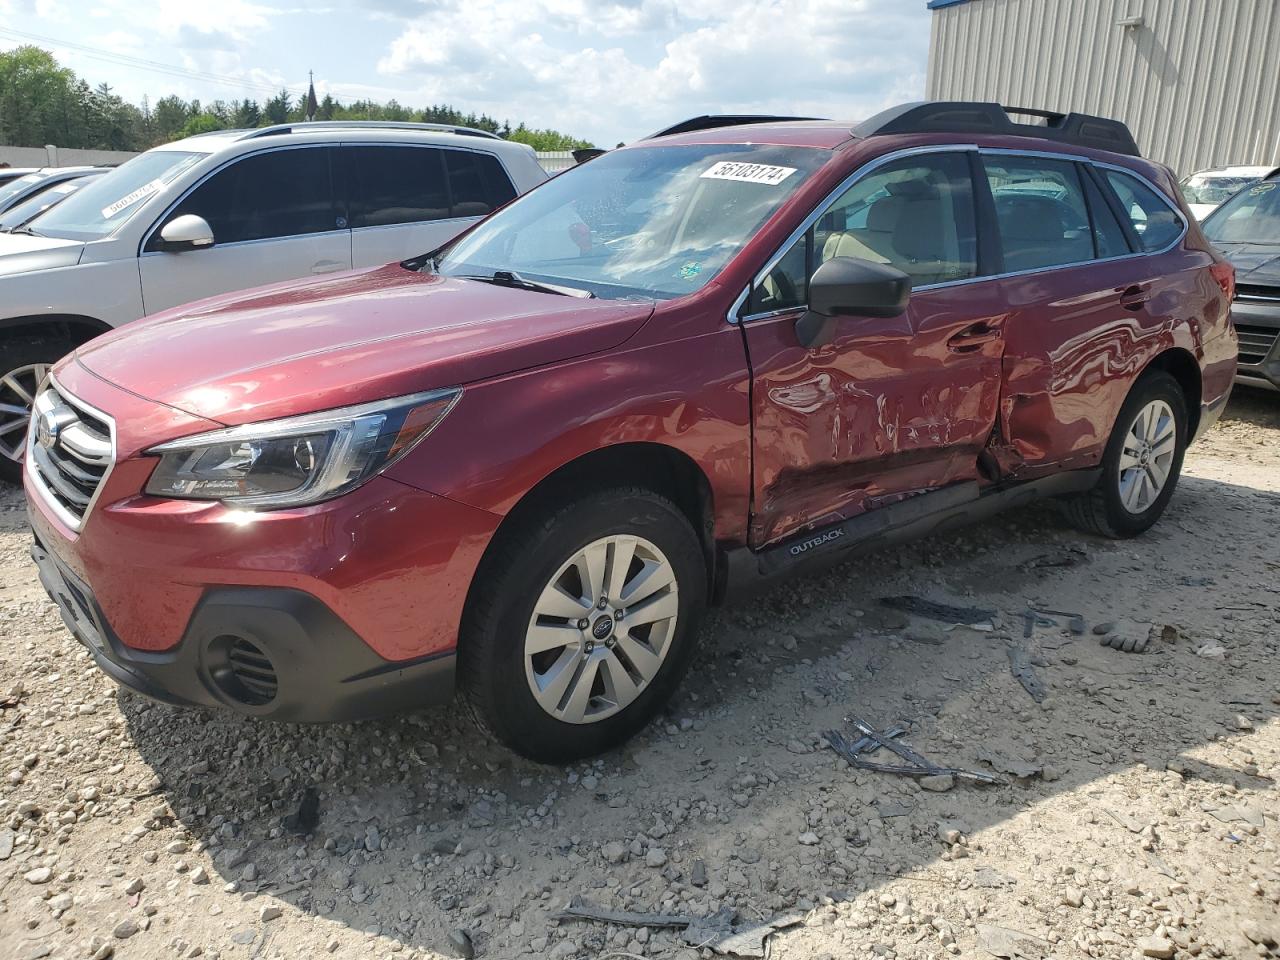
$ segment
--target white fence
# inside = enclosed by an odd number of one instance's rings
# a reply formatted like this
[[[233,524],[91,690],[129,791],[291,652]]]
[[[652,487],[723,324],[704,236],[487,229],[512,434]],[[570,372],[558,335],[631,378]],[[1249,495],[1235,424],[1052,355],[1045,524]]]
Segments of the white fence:
[[[47,167],[91,165],[114,165],[122,163],[134,156],[133,152],[60,148],[55,145],[48,145],[44,147],[16,147],[0,145],[0,162],[6,162],[12,167]]]

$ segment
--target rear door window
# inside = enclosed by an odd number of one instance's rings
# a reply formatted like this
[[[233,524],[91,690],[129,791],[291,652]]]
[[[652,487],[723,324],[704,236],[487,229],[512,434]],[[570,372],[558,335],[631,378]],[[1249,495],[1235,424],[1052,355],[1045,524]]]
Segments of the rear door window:
[[[1005,271],[1011,273],[1042,269],[1088,261],[1095,257],[1094,235],[1078,169],[1074,162],[1036,157],[984,155],[982,160],[994,202]]]
[[[347,161],[351,226],[355,228],[444,220],[451,217],[441,150],[427,147],[397,146],[352,146],[344,148]]]
[[[468,151],[445,149],[444,153],[452,202],[452,216],[458,218],[484,216],[516,197],[515,188],[497,158],[490,154]]]
[[[331,148],[282,149],[244,157],[215,173],[181,201],[167,219],[189,214],[200,216],[210,224],[217,244],[289,237],[333,231],[344,226],[336,206],[332,187]],[[154,250],[159,236],[158,230],[150,242]]]
[[[1127,213],[1142,250],[1152,252],[1163,250],[1178,239],[1183,230],[1183,223],[1180,215],[1150,187],[1134,176],[1114,170],[1103,170],[1104,177],[1118,198],[1122,209]]]

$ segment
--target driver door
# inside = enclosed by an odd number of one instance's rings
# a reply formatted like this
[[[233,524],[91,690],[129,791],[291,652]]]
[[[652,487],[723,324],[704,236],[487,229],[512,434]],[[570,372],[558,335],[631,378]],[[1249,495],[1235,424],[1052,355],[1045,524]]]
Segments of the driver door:
[[[901,158],[872,170],[814,218],[805,233],[759,276],[740,314],[753,376],[754,464],[751,546],[757,550],[806,530],[840,521],[915,494],[980,477],[979,461],[995,424],[999,400],[1005,310],[995,282],[964,283],[979,276],[974,193],[969,155],[964,151],[946,150]],[[894,318],[846,317],[833,320],[833,337],[813,350],[800,345],[794,327],[805,311],[807,279],[824,261],[848,255],[894,266],[912,277],[913,293],[906,313]]]

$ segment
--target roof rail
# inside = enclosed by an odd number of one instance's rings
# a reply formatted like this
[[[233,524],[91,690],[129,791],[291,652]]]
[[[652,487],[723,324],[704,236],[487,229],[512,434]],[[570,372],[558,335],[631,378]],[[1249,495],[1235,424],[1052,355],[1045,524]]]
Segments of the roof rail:
[[[249,131],[239,140],[249,140],[267,136],[280,135],[311,130],[370,129],[434,131],[493,139],[503,139],[495,133],[475,128],[446,124],[393,121],[309,121],[296,123],[278,124]]]
[[[856,136],[865,137],[888,134],[933,133],[986,133],[1037,137],[1134,156],[1142,156],[1129,128],[1120,121],[1073,112],[1065,114],[1031,108],[1009,107],[990,102],[936,101],[909,103],[890,108],[859,124],[853,131]],[[1027,115],[1043,119],[1044,123],[1019,123],[1011,119],[1010,114]]]
[[[678,134],[731,126],[780,122],[813,120],[821,118],[771,115],[705,115],[691,118],[663,129],[642,139],[648,140]]]

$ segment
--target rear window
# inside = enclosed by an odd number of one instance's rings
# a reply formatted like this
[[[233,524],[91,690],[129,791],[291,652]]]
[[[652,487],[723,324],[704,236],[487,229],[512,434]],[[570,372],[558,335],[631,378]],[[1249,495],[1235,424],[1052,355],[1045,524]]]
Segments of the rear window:
[[[452,205],[452,215],[458,218],[484,216],[513,199],[516,195],[515,189],[500,163],[493,155],[469,151],[444,150]]]
[[[350,219],[353,229],[448,219],[451,215],[440,149],[435,148],[406,146],[351,146],[343,149],[348,161],[348,178],[350,186]]]
[[[1146,252],[1156,252],[1164,249],[1177,240],[1183,229],[1181,217],[1171,206],[1152,189],[1135,176],[1113,170],[1106,170],[1103,174],[1119,199],[1123,210],[1127,213],[1142,250]]]
[[[993,198],[1000,234],[1005,272],[1018,272],[1083,262],[1095,257],[1095,244],[1083,188],[1076,165],[1068,161],[1034,157],[983,156],[983,163]]]

